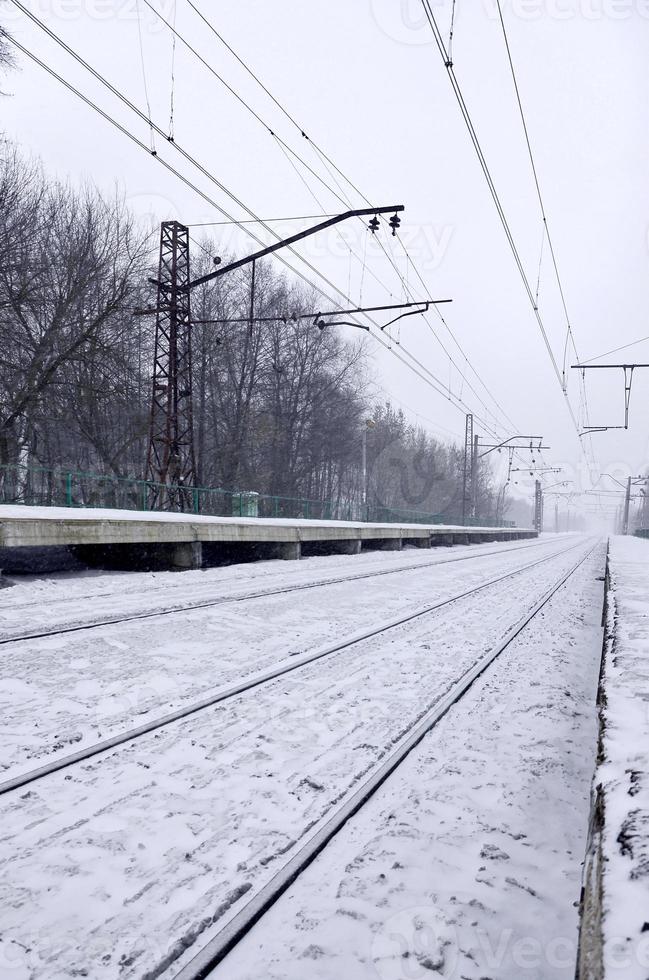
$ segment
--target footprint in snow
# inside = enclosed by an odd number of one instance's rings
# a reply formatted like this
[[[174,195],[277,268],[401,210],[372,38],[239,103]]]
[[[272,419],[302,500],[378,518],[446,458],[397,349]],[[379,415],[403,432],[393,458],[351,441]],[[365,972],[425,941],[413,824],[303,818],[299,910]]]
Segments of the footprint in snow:
[[[497,860],[502,861],[511,859],[509,855],[497,846],[492,844],[485,844],[480,852],[480,857],[484,859]]]

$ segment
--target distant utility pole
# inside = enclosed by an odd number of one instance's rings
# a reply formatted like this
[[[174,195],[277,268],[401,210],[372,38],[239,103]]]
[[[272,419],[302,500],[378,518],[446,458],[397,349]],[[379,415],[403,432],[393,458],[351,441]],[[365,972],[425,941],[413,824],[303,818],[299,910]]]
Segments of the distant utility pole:
[[[368,507],[368,484],[367,461],[367,437],[369,429],[375,426],[375,420],[367,417],[362,428],[362,459],[361,463],[362,475],[362,488],[361,488],[363,520],[369,520]]]
[[[471,518],[477,518],[478,492],[478,443],[479,439],[478,434],[474,435],[471,462]]]
[[[622,531],[622,535],[628,535],[629,531],[629,521],[630,503],[631,495],[632,477],[628,477],[625,495],[623,518]]]
[[[540,534],[543,530],[543,494],[540,480],[535,480],[535,503],[534,526],[535,530]]]
[[[462,519],[462,526],[466,525],[467,519],[470,515],[471,511],[473,496],[473,483],[472,476],[475,471],[476,463],[473,457],[474,451],[473,414],[467,414],[465,421],[465,439],[463,469]]]

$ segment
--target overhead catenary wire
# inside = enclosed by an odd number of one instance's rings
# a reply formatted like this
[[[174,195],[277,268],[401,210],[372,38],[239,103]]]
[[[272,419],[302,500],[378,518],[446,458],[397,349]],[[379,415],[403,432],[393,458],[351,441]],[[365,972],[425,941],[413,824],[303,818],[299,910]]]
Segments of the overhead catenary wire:
[[[349,207],[349,199],[337,182],[339,192],[335,191],[300,155],[296,153],[250,105],[213,67],[184,37],[157,9],[149,0],[142,0],[146,5],[187,48],[208,70],[211,74],[221,82],[225,87],[252,115],[267,131],[274,139],[290,160],[289,154],[293,157],[341,203]],[[239,62],[243,64],[241,60],[226,43],[198,9],[190,3],[191,8],[196,11],[204,22],[235,56]],[[309,140],[309,142],[323,160],[340,172],[330,159],[313,141]],[[379,241],[379,246],[385,254],[397,275],[401,278],[393,259],[387,252],[383,243]],[[259,79],[248,68],[244,66],[260,85]],[[287,116],[295,126],[299,125],[285,112]],[[300,134],[308,139],[302,129],[300,129]],[[370,206],[371,202],[361,194]],[[298,173],[304,184],[304,178]],[[264,91],[269,92],[263,84]],[[280,104],[271,96],[274,102]],[[394,295],[388,290],[390,296]],[[386,283],[381,283],[384,288]],[[373,276],[380,282],[377,276]],[[320,203],[316,197],[316,202]],[[347,248],[349,244],[345,243]]]
[[[261,124],[267,129],[269,133],[275,137],[282,146],[305,166],[308,171],[342,202],[344,199],[331,188],[309,165],[275,134],[273,130],[241,97],[222,77],[219,73],[214,70],[205,60],[160,13],[148,0],[143,0],[149,9],[156,14],[159,18],[182,42],[234,96],[240,103],[244,105]],[[251,72],[229,45],[224,40],[201,13],[195,5],[190,3],[190,5],[218,38],[219,38],[238,60],[269,95],[275,103],[279,106],[280,104],[269,92],[253,72]],[[363,198],[369,204],[369,200],[361,193],[326,154],[311,140],[309,140],[321,156],[331,164],[335,169]],[[464,352],[462,351],[465,360],[469,365],[489,396],[501,411],[500,407],[480,376],[473,366]],[[430,324],[427,317],[423,315],[429,329],[444,351],[446,355],[450,358],[450,354]],[[393,259],[386,250],[382,242],[378,243],[403,284],[403,280],[395,264]],[[307,135],[290,115],[283,109],[284,113],[300,131],[301,135],[308,139]],[[438,315],[455,341],[459,349],[459,345],[451,331],[438,309],[434,307]],[[479,399],[484,408],[488,411],[490,411],[480,396],[476,393],[474,387],[467,382],[469,387]],[[406,289],[404,283],[404,293],[413,298],[417,295]],[[464,373],[458,367],[458,372],[464,381]],[[425,290],[427,290],[422,278],[416,270]],[[495,414],[490,412],[495,423],[498,425]],[[333,284],[328,284],[335,288]],[[390,292],[390,296],[394,295]],[[370,274],[374,275],[371,271]]]
[[[281,147],[286,153],[290,153],[317,179],[342,203],[347,203],[348,199],[342,198],[297,154],[292,150],[258,114],[212,67],[182,36],[156,9],[148,0],[142,1],[155,13],[166,26],[176,34],[182,42],[208,69],[235,97],[242,104],[243,104],[264,127],[278,142]],[[278,106],[281,104],[270,94],[268,89],[261,83],[257,76],[248,69],[239,57],[230,46],[223,39],[199,10],[188,0],[191,6],[199,15],[204,22],[210,29],[225,45],[233,55],[246,69],[255,79]],[[371,202],[355,187],[335,164],[324,152],[320,147],[311,140],[309,141],[321,156],[325,160],[347,181],[366,202],[371,207]],[[416,295],[411,290],[406,288],[402,278],[391,256],[387,253],[384,245],[379,240],[379,245],[386,255],[398,276],[404,286],[404,292],[411,298],[416,298]],[[452,360],[450,354],[430,323],[427,317],[423,314],[425,320],[429,329],[442,348],[447,357]],[[491,414],[496,425],[498,425],[496,417],[488,408],[484,401],[471,384],[467,380],[467,385],[480,402],[484,409]],[[502,413],[502,410],[489,390],[482,380],[477,372],[472,368],[485,389],[496,405]],[[297,127],[302,135],[306,136],[305,132],[290,115],[284,110],[284,114],[289,118],[293,125]],[[433,305],[438,315],[450,333],[450,328],[434,303]],[[420,280],[425,289],[425,284],[422,278],[416,270]],[[467,355],[462,351],[465,361],[469,363]],[[464,374],[458,366],[458,371],[464,379]],[[370,269],[370,274],[377,280],[376,276]],[[317,198],[311,191],[317,203],[321,206]],[[393,293],[388,290],[391,297]],[[363,260],[363,268],[365,263]],[[403,345],[399,345],[404,349]],[[303,181],[304,178],[300,176]]]
[[[164,130],[158,125],[61,38],[18,0],[10,0],[28,17],[116,97],[159,135],[165,137]],[[263,223],[251,209],[176,141],[170,145],[236,204],[276,239],[280,241],[280,236],[269,226]],[[129,130],[117,123],[93,102],[55,73],[43,62],[23,47],[21,49],[83,99],[89,105],[94,108],[137,143],[144,146]],[[312,272],[347,300],[343,292],[292,246],[288,246],[288,250]],[[226,218],[236,224],[239,222],[222,207],[180,174],[172,166],[165,162],[165,166],[200,194]],[[264,244],[263,240],[247,228],[242,229],[260,245]],[[278,257],[294,274],[300,275],[283,257]],[[157,153],[147,150],[155,159],[159,158]],[[312,282],[306,280],[311,287],[316,288]]]
[[[312,176],[331,192],[331,188],[326,182],[290,145],[285,142],[259,114],[225,79],[200,53],[168,19],[148,0],[141,0],[190,52],[227,90],[255,119],[264,129],[282,145],[285,150],[299,161]],[[345,203],[344,199],[336,194],[341,203]]]
[[[376,339],[403,363],[411,370],[421,378],[448,401],[452,403],[457,408],[462,408],[462,410],[471,410],[469,406],[462,400],[446,389],[446,385],[442,382],[427,368],[402,345],[403,352],[409,359],[412,363],[405,360],[401,353],[397,353],[390,345],[386,343],[382,337],[374,335]],[[202,191],[198,188],[182,174],[166,162],[161,160],[160,162],[172,173],[186,183],[190,188],[203,197],[203,199],[214,206],[224,215],[235,224],[240,224],[238,220],[228,216],[225,210]],[[101,110],[81,93],[55,73],[50,72],[55,77],[83,99],[89,105],[101,112],[105,119],[113,123],[119,129],[131,138],[134,138],[125,128],[120,126],[107,114]],[[207,173],[203,167],[186,152],[181,150],[184,156],[195,165],[212,180],[230,197],[250,214],[252,214],[248,208],[226,188],[210,174]],[[317,286],[294,268],[282,257],[278,256],[283,263],[293,272],[301,278],[310,286],[322,294],[326,296],[321,287]],[[325,282],[339,294],[344,296],[343,292],[331,282],[309,263],[296,253],[293,253],[302,261]],[[477,421],[479,421],[487,431],[492,431],[490,426],[486,421],[482,420],[478,414],[473,412]],[[84,62],[81,62],[97,77],[101,79],[99,75]],[[50,70],[45,64],[38,59],[34,59],[46,70]],[[131,108],[144,118],[143,114],[136,107],[131,105]],[[111,86],[111,90],[117,95],[124,100],[123,96]],[[418,366],[427,376],[425,379],[418,369],[412,365]],[[31,53],[26,48],[22,47],[23,52],[32,57]],[[21,5],[17,4],[26,14],[30,15],[28,11]],[[258,243],[262,244],[261,240],[254,235],[252,236]],[[37,19],[33,18],[39,26],[44,27]],[[145,149],[144,145],[135,138],[135,141]],[[253,220],[263,224],[256,216]],[[329,297],[327,297],[331,303],[336,302]],[[493,397],[486,387],[485,385],[485,390]],[[72,54],[71,49],[65,46]],[[431,379],[435,383],[431,385]],[[50,32],[51,36],[57,37]],[[271,229],[266,229],[274,233]],[[441,384],[441,388],[436,386]],[[479,379],[484,386],[481,378]],[[376,323],[372,324],[377,327]],[[104,84],[109,84],[104,81]]]
[[[249,74],[302,137],[306,139],[322,159],[331,175],[330,167],[370,206],[371,202],[351,179],[336,164],[331,158],[307,133],[305,129],[275,96],[200,10],[192,0],[187,0],[189,7],[194,11],[209,30],[225,47],[232,55],[241,67]],[[470,360],[438,308],[434,306],[434,310],[452,339],[468,366],[509,425],[516,428],[510,417],[506,414]],[[412,266],[424,290],[424,295],[428,294],[428,288],[415,264],[410,257],[401,237],[397,235],[408,261]],[[404,294],[417,299],[417,294],[409,290],[399,273],[391,257],[386,251],[381,242],[381,246],[404,286]],[[448,358],[450,355],[429,323],[429,327]],[[460,376],[464,377],[464,372],[455,364]],[[270,129],[263,119],[262,124]],[[340,184],[336,181],[338,188],[342,191]],[[332,188],[328,189],[335,194]]]
[[[502,11],[501,0],[496,0],[498,13],[517,102],[535,186],[545,233],[548,243],[567,326],[567,334],[571,341],[577,357],[577,353],[563,286],[557,263],[556,256],[550,232],[536,165],[532,148],[526,119],[524,111],[507,32]],[[565,385],[565,360],[562,371]]]
[[[237,221],[227,211],[205,192],[158,154],[153,154],[143,142],[96,103],[64,78],[13,37],[12,42],[15,46],[124,135],[209,204],[231,221]],[[447,392],[444,384],[414,355],[402,345],[398,351],[381,335],[379,326],[368,314],[363,314],[379,332],[371,332],[374,339],[433,390],[461,412],[472,411],[471,407],[455,395]],[[17,0],[11,1],[20,7],[92,73],[146,122],[146,115],[117,90],[34,16]],[[258,221],[257,217],[216,179],[175,142],[172,146],[219,186],[223,191]],[[277,255],[278,259],[294,274],[334,305],[341,305],[319,286],[299,271],[283,256]],[[346,300],[352,302],[340,289],[291,248],[292,252],[331,288]],[[487,431],[493,431],[489,423],[473,411],[476,418]],[[256,234],[245,227],[246,233],[261,245],[265,244]],[[155,132],[163,132],[153,123]],[[277,238],[272,229],[268,229]]]
[[[301,136],[309,142],[320,155],[359,196],[367,200],[356,185],[348,178],[318,144],[313,140],[285,107],[272,93],[243,59],[237,53],[199,9],[191,0],[187,0],[188,5],[200,18],[206,26],[228,50],[239,64],[256,82],[290,123],[294,126]]]
[[[448,53],[429,0],[421,0],[422,5],[437,47],[442,59],[455,96],[482,170],[522,281],[531,305],[554,372],[563,394],[566,405],[577,436],[581,433],[578,421],[565,389],[561,372],[550,343],[548,335],[539,310],[535,308],[534,294],[531,287],[506,215],[461,89],[452,65],[448,60]]]
[[[588,364],[594,361],[634,346],[643,342],[649,341],[649,335],[644,337],[643,337],[629,343],[605,352],[585,360],[578,362],[581,364]]]
[[[470,411],[487,432],[494,432],[491,424],[468,406],[462,398],[447,390],[447,386],[402,344],[399,352],[379,334],[373,334],[376,340],[409,369],[456,408],[464,412]],[[121,93],[81,58],[67,45],[16,0],[11,0],[67,51],[141,118],[149,123],[146,116]],[[103,115],[106,119],[146,150],[144,144],[81,93],[29,52],[26,48],[22,47],[23,52],[35,60],[68,88]],[[253,221],[265,227],[264,223],[241,201],[189,154],[174,143],[176,149],[243,209],[253,216]],[[239,224],[238,220],[229,215],[224,209],[182,174],[165,161],[155,156],[165,167],[233,223]],[[336,303],[322,289],[306,277],[281,256],[277,256],[283,264],[310,286],[327,298],[332,303]],[[291,249],[298,259],[303,262],[332,289],[348,300],[344,293],[298,253]],[[243,228],[258,244],[264,244],[257,236]],[[266,228],[275,238],[280,238],[272,229]],[[367,317],[376,329],[380,326]],[[159,126],[155,130],[164,136]]]
[[[454,33],[455,20],[456,4],[456,0],[452,0],[451,17],[450,24],[448,48],[448,54],[449,62],[452,66],[453,62],[452,57],[452,52]]]
[[[172,39],[171,67],[170,72],[170,108],[169,131],[168,139],[173,141],[174,137],[174,111],[175,89],[175,67],[176,45],[176,38],[174,33]],[[173,13],[173,23],[175,28],[177,9],[177,0],[174,0]]]
[[[564,393],[567,389],[566,368],[568,342],[571,343],[576,357],[579,358],[566,300],[563,284],[560,274],[553,242],[548,224],[548,220],[533,152],[530,137],[515,69],[510,45],[502,10],[501,0],[496,0],[499,17],[518,108],[538,199],[543,225],[544,233],[547,239],[553,267],[566,322],[566,335],[563,353],[562,373]],[[586,387],[583,379],[581,379],[583,404],[586,424],[589,416]],[[595,460],[591,441],[591,451]]]
[[[155,154],[155,137],[153,127],[151,121],[151,110],[148,89],[145,62],[141,23],[139,8],[139,0],[136,0],[136,16],[138,32],[139,47],[140,59],[144,93],[148,119],[151,145],[151,152]]]
[[[198,227],[208,227],[232,225],[240,225],[290,221],[319,220],[323,218],[331,218],[337,216],[333,213],[323,214],[278,217],[274,218],[237,220],[236,219],[230,220],[203,222],[183,222],[186,226],[195,228]]]
[[[178,30],[157,9],[149,0],[141,0],[181,42],[234,97],[240,104],[244,106],[274,139],[287,158],[302,181],[308,187],[291,158],[292,156],[342,204],[349,207],[349,199],[340,188],[341,193],[336,192],[299,154],[294,151],[237,91],[231,86]],[[384,288],[385,285],[374,273],[370,273]],[[354,254],[349,245],[345,241],[345,245]],[[317,203],[321,206],[319,201],[311,191]],[[379,245],[385,253],[384,245]],[[342,238],[338,229],[337,234]],[[202,19],[208,22],[201,14]],[[394,295],[388,290],[390,296]],[[322,157],[322,151],[318,150]],[[390,262],[390,256],[386,256]],[[391,263],[398,273],[392,261]],[[316,150],[315,144],[312,144]]]
[[[294,172],[307,191],[312,197],[322,212],[321,218],[326,216],[326,210],[309,184],[304,175],[300,173],[296,164],[291,158],[280,141],[275,137],[281,152],[283,153]],[[341,230],[337,226],[333,229],[345,248],[349,251],[350,257],[353,256],[361,264],[361,259],[351,247],[342,234]],[[385,285],[371,269],[370,274],[379,285],[386,289]],[[387,290],[392,298],[392,292]],[[348,205],[352,209],[352,205]]]
[[[546,234],[546,225],[544,221],[543,225],[539,258],[536,288],[535,293],[535,305],[538,310],[538,302],[540,289],[544,246]],[[564,366],[564,375],[565,373],[565,364]]]

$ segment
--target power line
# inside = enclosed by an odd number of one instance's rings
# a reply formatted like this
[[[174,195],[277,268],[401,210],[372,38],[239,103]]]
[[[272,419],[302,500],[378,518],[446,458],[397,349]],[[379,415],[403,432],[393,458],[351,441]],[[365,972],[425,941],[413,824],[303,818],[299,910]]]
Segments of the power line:
[[[295,119],[280,101],[270,91],[246,63],[229,44],[191,0],[187,0],[188,4],[200,18],[206,26],[226,48],[236,60],[264,91],[275,105],[296,129],[300,133],[301,137],[307,140],[317,151],[321,156],[360,197],[370,203],[355,184],[342,172],[335,163],[316,142],[312,140],[305,130]]]
[[[153,154],[142,141],[69,82],[13,37],[11,42],[33,61],[135,144],[231,221],[235,220],[213,199],[158,154]],[[457,409],[464,412],[471,409],[461,398],[446,390],[442,382],[408,350],[401,344],[401,350],[397,350],[379,333],[372,332],[372,336],[399,361]],[[321,288],[296,269],[283,256],[277,256],[287,268],[332,304],[340,306],[339,302],[334,300]],[[104,83],[142,118],[146,121],[146,116],[107,82],[91,67],[87,66],[93,75]],[[299,255],[295,253],[298,258],[303,261],[336,292],[351,302],[342,291]],[[208,176],[207,171],[177,144],[172,145]],[[216,184],[250,213],[249,209],[235,198],[216,178],[212,178]],[[246,227],[245,232],[261,246],[265,243]],[[474,413],[487,431],[493,431],[487,422]],[[380,326],[367,314],[363,314],[378,331]],[[11,1],[22,8],[18,0]],[[86,65],[80,57],[76,56],[77,60]],[[155,132],[161,131],[154,123]],[[45,28],[48,34],[54,34]],[[64,42],[60,42],[63,46],[67,48]],[[406,360],[404,354],[411,360]]]
[[[588,364],[594,361],[628,348],[649,340],[649,335],[642,338],[595,356],[586,360],[580,361],[580,364]]]
[[[89,65],[75,52],[35,17],[21,4],[15,0],[11,0],[39,26],[44,30],[89,71],[141,118],[152,125],[151,120],[143,113],[120,92]],[[462,399],[447,389],[445,385],[404,346],[400,346],[407,357],[429,377],[436,384],[431,384],[428,379],[424,379],[436,391],[453,404],[455,408],[470,409]],[[22,46],[19,46],[23,52],[35,60],[68,88],[80,97],[90,106],[98,111],[106,120],[110,122],[142,148],[147,149],[140,141],[95,104],[54,72]],[[179,152],[211,180],[225,193],[249,214],[253,214],[247,206],[234,195],[220,182],[205,170],[199,162],[175,143],[170,141]],[[224,209],[198,188],[182,174],[165,161],[152,153],[168,170],[178,177],[189,187],[215,207],[233,223],[240,225],[241,223],[226,213]],[[342,296],[345,296],[344,292],[337,287],[305,259],[292,249],[297,258],[304,263],[331,288]],[[415,370],[412,365],[405,361],[382,337],[375,335],[378,340],[406,366],[421,377],[420,371]],[[321,289],[299,272],[284,259],[279,257],[282,262],[295,274],[301,278],[312,288],[326,296]],[[474,413],[485,429],[490,432],[491,425]],[[259,223],[277,238],[278,236],[259,219],[255,216],[254,221]],[[246,232],[257,241],[263,244],[259,238],[250,232]],[[155,130],[164,136],[164,134],[160,127],[154,126]],[[379,326],[368,317],[375,327]],[[487,391],[488,390],[480,378],[479,379]],[[331,297],[326,297],[332,302]],[[453,364],[452,358],[448,355]],[[471,385],[471,390],[475,392]]]
[[[421,0],[422,5],[449,78],[455,96],[475,150],[516,264],[520,276],[529,299],[543,340],[555,374],[564,395],[565,400],[575,431],[579,436],[579,425],[566,391],[563,386],[562,377],[541,316],[536,306],[533,293],[501,202],[461,89],[452,65],[449,60],[448,53],[429,0]]]
[[[542,219],[552,259],[567,326],[567,332],[572,342],[574,349],[575,345],[562,282],[559,272],[542,195],[527,124],[522,104],[521,96],[515,71],[508,37],[505,25],[500,0],[496,0],[499,17],[520,116],[540,209]],[[563,371],[564,387],[565,385],[565,361]]]
[[[149,0],[141,0],[192,54],[228,91],[281,146],[304,166],[306,170],[328,190],[333,193],[331,188],[317,172],[294,150],[290,147],[256,111],[223,77],[196,49],[175,26],[170,23],[164,16]],[[345,203],[343,198],[336,194],[334,195],[341,203]]]
[[[151,153],[155,152],[155,141],[153,129],[151,122],[151,112],[146,73],[143,42],[142,35],[141,22],[139,14],[139,0],[136,0],[136,15],[138,31],[139,47],[143,87],[149,124],[151,147]]]
[[[235,224],[240,223],[226,212],[222,207],[171,165],[146,147],[141,141],[74,87],[21,45],[16,44],[19,48],[119,130],[156,159],[167,169]],[[372,335],[400,361],[455,407],[465,412],[472,410],[461,397],[446,389],[446,385],[403,345],[398,345],[412,363],[407,362],[379,333]],[[165,136],[164,132],[120,91],[91,66],[77,53],[17,0],[12,0],[28,17],[109,90],[161,136]],[[190,154],[174,141],[167,140],[172,146],[248,214],[279,241],[279,236],[250,210],[247,206],[210,173]],[[345,293],[291,247],[293,254],[340,296],[351,302]],[[336,303],[322,289],[297,270],[282,256],[278,256],[285,266],[312,288],[319,292],[331,302]],[[489,422],[472,412],[486,431],[494,432]],[[242,228],[256,242],[263,244],[262,240],[246,228]],[[380,328],[375,321],[367,317],[375,328]]]
[[[281,141],[278,140],[278,146],[296,175],[307,191],[312,197],[321,211],[323,218],[326,213],[324,207],[304,176],[299,170],[297,166],[284,148]],[[363,261],[351,247],[342,234],[339,228],[335,227],[335,233],[339,239],[348,250],[351,256],[353,255],[360,264],[363,265]],[[379,285],[386,289],[392,298],[393,294],[371,269],[370,274]],[[341,197],[341,203],[346,203]]]
[[[157,10],[149,0],[142,0],[146,5],[159,19],[204,66],[214,76],[275,140],[293,168],[324,212],[324,209],[290,158],[292,156],[342,204],[349,205],[349,200],[342,190],[338,193],[297,153],[296,153],[252,107],[213,67],[161,13]],[[197,8],[191,5],[201,18],[224,44],[225,43]],[[398,270],[380,241],[381,247],[397,275],[399,276]],[[352,254],[356,257],[357,261],[361,261],[353,250],[337,230],[338,235]],[[311,143],[322,157],[329,159],[316,145]],[[380,285],[387,289],[382,281],[372,272],[373,276]],[[300,129],[302,136],[307,135]],[[227,43],[228,50],[233,51]],[[257,78],[253,75],[256,81],[261,84]],[[370,206],[371,202],[365,198]],[[387,290],[392,297],[392,292]],[[268,91],[263,85],[264,91]]]
[[[325,214],[307,215],[259,219],[253,219],[237,221],[236,220],[208,222],[183,222],[189,227],[210,227],[214,226],[254,224],[268,222],[299,221],[335,217],[335,213]]]
[[[162,15],[158,13],[149,1],[150,0],[143,0],[146,4],[153,12],[157,14],[162,21],[169,29],[174,31],[175,34],[195,55],[208,69],[218,80],[222,82],[225,86],[235,97],[242,104],[246,106],[246,107],[255,117],[273,136],[284,150],[289,152],[305,166],[310,173],[314,176],[342,203],[344,203],[344,199],[342,198],[330,187],[326,183],[322,178],[313,171],[314,170],[307,165],[303,159],[288,147],[277,135],[267,123],[245,102],[227,82],[216,72],[214,70],[195,50],[182,36],[178,31],[176,31]],[[367,202],[369,206],[372,206],[370,201],[349,181],[335,165],[325,153],[311,140],[312,144],[324,158],[330,162],[335,168],[344,178],[361,196]],[[407,355],[409,357],[420,367],[428,373],[438,384],[442,384],[439,379],[426,368],[421,363],[418,359],[414,358],[414,356],[409,352],[405,346],[401,345],[402,348]],[[424,318],[427,323],[429,328],[435,337],[447,356],[448,356],[452,363],[454,362],[451,356],[444,345],[439,338],[430,324],[427,317],[424,316]],[[484,401],[478,394],[473,386],[468,382],[467,383],[470,389],[475,395],[485,409],[485,410],[489,411]],[[399,272],[390,256],[385,252],[385,248],[379,239],[379,244],[385,253],[392,266],[399,277],[401,279]],[[322,277],[329,286],[337,291],[342,295],[344,295],[341,290],[323,276]],[[463,400],[450,392],[449,393],[452,399],[456,399],[460,404],[466,406],[468,408]],[[211,27],[201,13],[201,18],[205,21],[213,32],[222,40],[221,36]],[[449,329],[447,324],[443,317],[436,306],[434,306],[438,315]],[[321,275],[315,268],[308,263],[306,263],[315,273]],[[321,207],[320,203],[315,195],[313,195],[316,201]],[[425,284],[420,275],[420,279],[425,289]],[[294,125],[297,126],[298,124],[290,117]],[[481,423],[485,425],[485,420],[480,419]],[[228,50],[233,51],[227,43]],[[372,271],[372,274],[375,279],[377,278]],[[409,294],[412,298],[413,294],[410,291]],[[254,76],[257,81],[261,84],[257,78],[257,76]],[[263,85],[265,91],[269,91]],[[303,133],[304,132],[300,127],[300,132]],[[459,372],[461,370],[455,365]],[[196,7],[193,8],[199,13]],[[237,55],[234,56],[240,61]],[[249,213],[250,213],[249,209],[245,208]],[[485,390],[489,391],[488,390],[485,385]],[[17,2],[17,0],[13,0],[13,2]],[[492,398],[494,397],[488,392]],[[271,228],[267,230],[272,231]],[[466,355],[464,355],[467,361]],[[477,418],[479,418],[475,412]],[[495,399],[493,399],[496,404]],[[358,259],[358,256],[355,257]],[[413,267],[414,269],[414,262]],[[376,324],[373,325],[377,326]],[[405,252],[405,246],[404,249]]]
[[[116,97],[157,133],[167,139],[162,128],[155,123],[117,88],[87,62],[73,49],[18,0],[10,0],[13,4],[23,11],[28,17]],[[55,73],[25,48],[21,49],[78,95],[88,104],[144,148],[153,157],[162,161],[165,167],[173,172],[211,204],[226,218],[237,224],[237,220],[214,201],[158,156],[157,152],[149,150],[127,130],[109,116],[94,103]],[[166,140],[170,145],[233,201],[277,240],[281,237],[270,227],[263,222],[232,192],[176,141]],[[315,274],[321,278],[329,287],[348,300],[344,293],[312,264],[289,245],[289,250]],[[249,229],[243,228],[245,232],[258,243],[264,245],[263,241]],[[300,275],[282,256],[278,258],[295,274]],[[306,280],[314,288],[318,288],[311,282]]]
[[[175,34],[172,38],[172,46],[170,76],[170,108],[169,131],[168,139],[174,140],[174,112],[175,90],[175,66],[176,44]],[[173,9],[173,21],[174,27],[176,22],[177,8],[177,2],[174,0]]]
[[[566,374],[567,344],[570,339],[577,361],[579,357],[568,311],[566,299],[548,223],[547,215],[541,190],[539,179],[524,111],[507,32],[502,11],[501,0],[496,0],[508,60],[531,167],[542,219],[545,237],[547,237],[548,244],[567,326],[566,341],[564,347],[562,369],[563,384],[564,392],[567,387]],[[586,422],[588,422],[588,409],[586,389],[582,378],[583,388],[583,396]]]
[[[272,93],[256,74],[236,52],[192,1],[188,0],[188,4],[212,33],[226,48],[236,60],[255,81],[306,141],[307,140],[324,162],[330,175],[335,180],[328,165],[335,170],[348,185],[370,206],[370,201],[357,186],[335,163],[315,141],[308,136],[304,128]],[[515,427],[514,423],[504,411],[467,356],[438,308],[434,307],[436,313],[449,333],[465,361],[507,422]],[[416,297],[415,293],[409,290],[391,257],[380,242],[381,247],[401,282],[405,292],[412,298]],[[462,377],[462,372],[430,324],[429,319],[425,317],[430,330],[446,355]],[[412,266],[424,289],[426,295],[428,288],[411,258],[400,236],[398,236],[406,257]],[[469,385],[487,411],[487,407],[475,390]],[[331,193],[340,198],[333,189],[325,184]],[[240,97],[224,82],[223,83],[241,101]],[[268,124],[260,120],[267,129],[272,132]],[[339,190],[344,193],[336,180]],[[150,8],[149,0],[144,0]],[[318,176],[320,183],[325,182]],[[221,77],[216,75],[222,81]]]
[[[324,212],[322,205],[299,172],[289,155],[293,157],[342,204],[349,205],[349,200],[340,187],[340,193],[336,192],[299,154],[295,152],[228,82],[200,54],[184,37],[152,4],[149,0],[142,0],[146,5],[204,66],[266,130],[274,138],[302,181]],[[190,3],[190,5],[210,29],[264,89],[268,91],[254,74],[247,67],[195,6]],[[379,244],[398,276],[399,272],[391,258],[387,253],[382,243]],[[308,140],[324,160],[330,160],[311,140]],[[292,118],[285,112],[292,123],[300,129],[301,135],[308,139],[305,133]],[[385,284],[375,276],[374,277],[385,289]],[[345,242],[346,247],[355,255],[350,246]],[[274,103],[279,104],[272,95]],[[370,206],[371,202],[364,198]]]

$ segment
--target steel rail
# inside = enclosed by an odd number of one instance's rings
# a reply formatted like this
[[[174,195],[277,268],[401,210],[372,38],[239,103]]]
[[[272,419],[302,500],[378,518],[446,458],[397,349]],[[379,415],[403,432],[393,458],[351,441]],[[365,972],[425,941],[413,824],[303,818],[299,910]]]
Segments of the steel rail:
[[[127,730],[83,747],[72,753],[52,759],[39,767],[16,775],[0,782],[0,795],[22,788],[40,779],[131,741],[258,687],[309,664],[344,650],[359,643],[419,618],[547,562],[551,561],[584,546],[582,541],[560,552],[548,555],[491,579],[475,587],[433,603],[400,617],[385,621],[370,629],[349,636],[345,639],[298,656],[290,655],[269,668],[249,675],[241,680],[214,690],[205,697]]]
[[[515,552],[556,542],[532,539],[535,544],[521,545],[514,548],[504,548],[447,558],[361,573],[349,576],[340,576],[329,579],[320,579],[311,583],[303,583],[280,588],[273,588],[228,596],[202,601],[118,617],[112,617],[87,623],[79,623],[50,630],[37,631],[0,636],[0,646],[10,643],[34,640],[129,622],[183,613],[188,611],[289,593],[301,591],[370,578],[479,558],[491,555]],[[80,601],[84,598],[96,598],[88,596],[62,601]],[[105,598],[116,593],[105,593],[96,597]]]
[[[565,573],[543,595],[506,635],[499,645],[486,654],[462,675],[440,700],[413,724],[392,751],[355,790],[347,795],[334,813],[323,818],[291,858],[199,952],[174,976],[174,980],[204,980],[211,972],[244,937],[327,845],[374,794],[422,740],[466,693],[474,682],[519,635],[594,551],[597,542]]]

